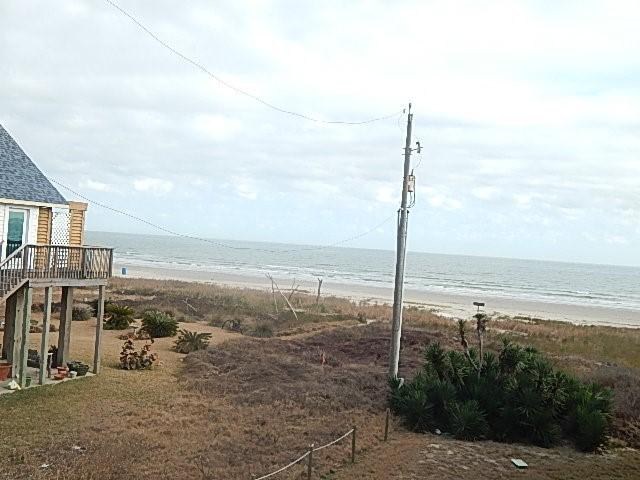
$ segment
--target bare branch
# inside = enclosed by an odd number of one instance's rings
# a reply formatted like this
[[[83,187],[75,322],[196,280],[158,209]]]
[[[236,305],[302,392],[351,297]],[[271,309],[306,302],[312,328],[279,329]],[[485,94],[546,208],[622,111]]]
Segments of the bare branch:
[[[274,281],[273,277],[269,274],[265,274],[266,276],[271,282],[272,297],[273,299],[275,310],[276,315],[280,314],[279,313],[276,295],[275,294]]]
[[[272,284],[285,301],[288,307],[293,314],[297,322],[298,321],[299,321],[297,314],[289,301],[289,300],[280,289],[278,285],[275,281],[271,276],[267,274],[267,276],[272,282]]]
[[[316,300],[315,305],[317,311],[319,308],[319,302],[321,294],[321,288],[323,281],[323,279],[319,277],[317,278],[318,282],[318,286]]]
[[[188,301],[189,299],[187,298],[182,301],[186,304],[187,308],[188,307],[194,311],[194,313],[197,313],[197,309],[191,305]]]

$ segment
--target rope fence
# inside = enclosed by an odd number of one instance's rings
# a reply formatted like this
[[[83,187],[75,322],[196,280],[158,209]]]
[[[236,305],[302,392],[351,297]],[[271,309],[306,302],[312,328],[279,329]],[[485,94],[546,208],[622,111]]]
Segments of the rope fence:
[[[265,480],[274,476],[290,468],[306,459],[307,473],[307,480],[310,480],[313,466],[313,453],[324,449],[334,445],[348,437],[351,436],[351,463],[355,463],[356,439],[356,435],[357,429],[355,424],[351,429],[339,437],[324,445],[317,447],[313,444],[311,444],[305,453],[295,460],[277,470],[257,478],[252,479],[255,480]],[[383,439],[384,443],[388,441],[390,414],[390,409],[386,408]]]
[[[310,479],[313,465],[313,453],[324,449],[333,445],[350,436],[352,439],[351,463],[355,462],[356,434],[356,428],[355,426],[339,437],[324,445],[316,447],[312,443],[308,450],[301,456],[287,465],[282,467],[275,471],[254,479],[255,480],[264,480],[272,477],[290,468],[306,459],[307,459],[307,479]]]

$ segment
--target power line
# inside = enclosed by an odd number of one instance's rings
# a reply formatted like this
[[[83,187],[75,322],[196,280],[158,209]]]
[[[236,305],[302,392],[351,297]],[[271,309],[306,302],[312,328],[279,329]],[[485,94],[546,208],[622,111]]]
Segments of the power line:
[[[210,239],[193,235],[177,232],[130,213],[91,199],[62,183],[54,179],[50,179],[50,181],[70,192],[91,204],[97,206],[140,222],[165,233],[175,236],[199,241],[225,248],[234,250],[257,251],[268,253],[291,253],[305,251],[321,250],[338,246],[343,244],[363,237],[373,232],[388,222],[397,215],[395,213],[386,218],[378,224],[367,230],[351,237],[346,238],[327,245],[319,246],[311,246],[292,249],[267,249],[252,247],[243,247],[231,245],[225,243]]]
[[[389,119],[396,116],[398,112],[383,116],[360,121],[332,121],[319,119],[300,113],[277,106],[247,91],[235,86],[224,80],[209,70],[203,65],[184,54],[164,41],[127,11],[111,0],[104,0],[109,4],[127,17],[150,37],[162,46],[178,57],[197,68],[222,85],[240,94],[250,98],[260,103],[265,106],[281,113],[300,118],[314,122],[328,124],[361,125]]]

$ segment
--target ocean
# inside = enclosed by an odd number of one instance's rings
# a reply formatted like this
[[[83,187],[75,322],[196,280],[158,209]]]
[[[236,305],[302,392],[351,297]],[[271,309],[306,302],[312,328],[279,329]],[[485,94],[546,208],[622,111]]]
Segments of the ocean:
[[[321,248],[309,246],[247,241],[213,240],[209,243],[181,237],[98,232],[87,232],[87,244],[115,247],[115,260],[120,264],[136,266],[225,273],[263,277],[266,272],[277,277],[313,281],[319,276],[335,284],[391,287],[394,279],[395,255],[394,251],[340,247]],[[500,258],[408,252],[405,279],[407,289],[444,294],[467,295],[481,299],[487,297],[537,301],[555,304],[604,307],[640,313],[640,267],[631,267]]]

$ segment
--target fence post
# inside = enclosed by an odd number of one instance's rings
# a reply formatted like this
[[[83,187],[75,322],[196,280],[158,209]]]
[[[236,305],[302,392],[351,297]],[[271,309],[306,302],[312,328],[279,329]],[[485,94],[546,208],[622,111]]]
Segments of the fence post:
[[[313,457],[314,444],[312,443],[309,448],[308,455],[308,462],[307,475],[307,479],[309,480],[311,479],[312,467],[312,455]]]
[[[351,459],[351,463],[354,463],[355,461],[356,440],[356,427],[354,424],[352,431]]]
[[[388,407],[386,410],[385,426],[384,431],[384,441],[386,442],[388,439],[389,419],[390,414],[390,410]]]

